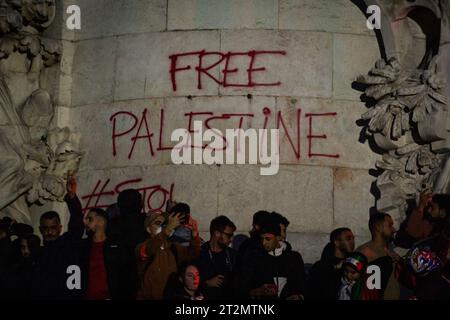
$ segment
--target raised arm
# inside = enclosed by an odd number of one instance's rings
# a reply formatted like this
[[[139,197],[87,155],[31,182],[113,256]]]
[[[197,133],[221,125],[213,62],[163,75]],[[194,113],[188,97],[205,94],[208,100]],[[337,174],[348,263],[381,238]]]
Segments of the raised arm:
[[[71,238],[75,239],[79,239],[82,237],[84,230],[83,217],[82,206],[80,201],[76,194],[77,190],[77,183],[75,177],[73,173],[69,173],[68,175],[66,189],[67,187],[67,193],[64,199],[67,204],[69,210],[70,216],[67,233]]]

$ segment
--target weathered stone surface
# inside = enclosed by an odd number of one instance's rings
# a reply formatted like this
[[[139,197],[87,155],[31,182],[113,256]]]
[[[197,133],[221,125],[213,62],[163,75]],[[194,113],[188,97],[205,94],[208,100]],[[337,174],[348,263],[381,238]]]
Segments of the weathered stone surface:
[[[53,38],[60,39],[74,40],[74,41],[115,36],[126,34],[133,34],[157,31],[162,31],[166,29],[166,0],[74,0],[62,0],[57,6],[55,23],[50,29],[46,31],[45,35]],[[65,24],[69,16],[66,11],[70,5],[78,5],[81,11],[81,30],[69,30]]]
[[[244,52],[252,50],[285,51],[286,55],[276,54],[259,55],[255,59],[254,69],[261,67],[267,70],[252,73],[254,83],[274,83],[281,82],[280,86],[260,86],[249,88],[227,87],[220,87],[221,94],[234,95],[241,95],[247,93],[262,95],[273,95],[277,96],[292,95],[311,97],[330,97],[332,88],[331,78],[332,66],[332,40],[330,34],[318,32],[259,30],[224,30],[221,36],[221,51]],[[249,57],[237,56],[231,61],[229,68],[239,68],[238,74],[229,74],[229,83],[248,84],[248,75],[246,71],[249,67]]]
[[[343,227],[349,227],[357,236],[369,236],[368,226],[369,214],[369,209],[375,205],[375,199],[373,194],[371,194],[371,186],[375,179],[374,177],[370,176],[367,170],[359,170],[344,168],[336,168],[334,171],[334,228]]]
[[[62,106],[71,106],[72,92],[72,78],[73,62],[76,44],[69,41],[61,40],[62,52],[62,56],[61,63],[57,66],[45,69],[40,76],[40,81],[41,87],[49,91],[52,95],[55,104]]]
[[[333,95],[335,99],[348,99],[360,101],[361,92],[352,88],[352,84],[360,74],[366,72],[367,66],[373,65],[373,61],[380,59],[380,52],[377,41],[375,37],[341,34],[334,34],[334,41],[333,78]],[[359,59],[355,59],[355,53],[357,53]]]
[[[231,0],[227,1],[217,0],[185,0],[181,1],[173,0],[168,0],[168,30],[197,29],[241,29],[245,28],[256,29],[276,29],[278,24],[278,1],[274,0]]]
[[[335,0],[331,2],[327,0],[280,0],[279,25],[280,29],[310,30],[315,31],[323,31],[337,33],[341,33],[364,34],[373,35],[373,31],[367,28],[366,23],[366,19],[364,15],[360,10],[352,1],[344,0]]]
[[[76,44],[75,55],[73,60],[72,83],[72,106],[108,102],[113,102],[114,79],[116,50],[117,43],[115,38],[106,38],[102,39],[82,41]]]
[[[81,142],[82,149],[86,151],[81,166],[86,170],[135,166],[146,166],[160,163],[162,154],[157,150],[159,139],[160,111],[163,107],[163,100],[158,99],[138,100],[105,104],[90,105],[71,109],[70,116],[71,127],[82,135]],[[132,140],[136,137],[145,136],[149,133],[154,135],[149,139],[145,138]],[[113,140],[114,123],[117,137]],[[127,114],[122,113],[113,117],[117,112],[127,112]],[[115,156],[113,144],[115,142]],[[147,116],[142,117],[145,111]],[[149,131],[147,131],[146,123]]]
[[[273,128],[279,123],[281,143],[280,163],[299,164],[311,164],[321,166],[331,166],[357,168],[371,168],[379,156],[371,152],[370,148],[360,137],[362,128],[356,124],[364,110],[364,106],[358,102],[323,99],[312,99],[300,97],[279,97],[277,101],[276,112],[272,112],[268,127]],[[319,136],[327,135],[325,139],[319,138],[308,139],[308,135]],[[298,143],[298,132],[300,132],[300,147]],[[281,111],[281,118],[277,115]],[[336,155],[340,157],[329,157]],[[297,120],[300,115],[300,121]]]
[[[239,166],[225,165],[220,167],[219,171],[220,181],[219,179],[218,211],[228,216],[239,225],[250,229],[253,214],[259,210],[277,211],[286,216],[291,222],[289,228],[291,232],[324,232],[330,230],[332,223],[332,169],[307,166],[289,166],[281,165],[278,174],[273,176],[260,176],[258,166]]]
[[[191,70],[176,73],[177,90],[173,91],[170,73],[170,55],[204,50],[209,51],[218,51],[220,40],[219,31],[187,31],[185,32],[151,33],[140,35],[119,37],[117,67],[115,90],[115,99],[120,100],[153,97],[199,95],[218,95],[218,85],[208,78],[203,80],[203,87],[200,91],[197,87],[197,72],[193,70],[198,63],[198,56],[194,55],[179,58],[178,67],[192,65]],[[208,71],[218,79],[219,66]],[[205,65],[209,65],[207,61],[215,58],[205,57]]]

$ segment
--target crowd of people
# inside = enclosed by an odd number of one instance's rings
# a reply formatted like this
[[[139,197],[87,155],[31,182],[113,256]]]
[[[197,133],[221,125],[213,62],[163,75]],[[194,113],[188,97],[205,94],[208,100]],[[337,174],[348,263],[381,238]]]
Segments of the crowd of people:
[[[390,214],[378,212],[369,217],[370,241],[355,249],[355,237],[351,229],[343,227],[333,230],[319,260],[310,267],[305,266],[301,254],[293,249],[286,238],[289,220],[277,212],[258,211],[254,213],[252,227],[248,237],[243,235],[234,236],[237,227],[227,216],[219,215],[210,222],[209,239],[201,240],[197,222],[191,214],[189,204],[169,202],[166,210],[142,214],[142,195],[135,189],[122,190],[117,199],[117,203],[106,210],[94,207],[83,215],[81,203],[76,194],[76,180],[72,174],[68,179],[66,201],[70,214],[67,231],[62,233],[61,218],[57,212],[51,211],[41,214],[39,230],[41,237],[37,236],[31,226],[4,217],[0,222],[0,299],[78,299],[95,300],[118,299],[159,300],[164,299],[183,300],[251,299],[320,300],[450,299],[450,196],[427,192],[422,195],[418,206],[409,213],[397,232]],[[79,270],[79,280],[70,270]]]

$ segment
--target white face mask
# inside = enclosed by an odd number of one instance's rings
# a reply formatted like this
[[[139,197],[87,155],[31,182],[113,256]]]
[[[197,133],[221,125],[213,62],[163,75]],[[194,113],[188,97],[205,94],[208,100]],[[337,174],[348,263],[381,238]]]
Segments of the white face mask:
[[[162,228],[160,225],[156,230],[156,235],[162,232]]]

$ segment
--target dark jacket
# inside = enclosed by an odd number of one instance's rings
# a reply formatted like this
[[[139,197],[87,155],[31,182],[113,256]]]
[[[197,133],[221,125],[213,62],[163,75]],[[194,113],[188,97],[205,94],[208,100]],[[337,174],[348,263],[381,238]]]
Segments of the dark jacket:
[[[276,284],[281,291],[278,296],[265,297],[263,298],[275,299],[279,299],[283,300],[292,295],[305,295],[306,281],[306,277],[304,269],[304,264],[301,254],[292,250],[290,244],[286,243],[284,249],[276,251],[275,255],[265,252],[261,255],[257,255],[253,264],[251,273],[246,275],[248,285],[247,298],[250,290],[259,288],[265,284]],[[286,283],[283,288],[280,287],[283,278],[286,279]],[[244,270],[246,269],[244,265]]]
[[[79,298],[79,294],[78,290],[69,290],[66,283],[69,276],[67,273],[67,268],[72,265],[78,265],[78,253],[77,249],[84,231],[83,217],[81,204],[77,196],[72,199],[66,197],[65,200],[68,206],[70,214],[70,218],[68,226],[68,231],[62,235],[56,240],[45,244],[42,248],[40,256],[32,278],[32,298],[42,300],[51,299],[56,300],[75,299]]]
[[[255,233],[251,233],[251,237],[242,243],[237,254],[236,269],[236,277],[234,277],[233,289],[235,298],[244,299],[249,298],[248,294],[251,288],[252,275],[253,275],[256,269],[258,261],[261,261],[262,257],[267,254],[262,247],[259,234]]]
[[[121,244],[122,248],[124,268],[124,272],[123,276],[128,280],[124,280],[127,285],[122,288],[123,292],[123,298],[131,299],[135,300],[139,284],[139,280],[135,254],[135,247],[147,239],[147,234],[144,226],[145,214],[133,212],[121,212],[120,215],[114,217],[109,224],[109,237],[113,242]]]
[[[232,297],[232,285],[235,273],[236,263],[236,252],[231,248],[227,247],[217,254],[211,251],[210,243],[207,242],[202,245],[199,258],[196,263],[200,273],[202,287],[202,291],[208,300],[215,299],[226,299]],[[206,281],[218,275],[224,276],[224,281],[221,287],[216,288],[206,286],[205,280]]]
[[[126,289],[128,286],[126,275],[124,258],[123,249],[121,245],[109,239],[107,239],[104,244],[103,251],[104,261],[107,275],[107,279],[110,298],[114,300],[119,299],[126,299]],[[91,239],[83,239],[79,247],[80,257],[80,265],[82,276],[82,282],[80,298],[85,298],[88,287],[89,274],[90,256],[92,244]]]
[[[337,300],[338,296],[338,292],[341,284],[342,270],[339,266],[343,259],[335,257],[334,252],[331,254],[322,254],[321,260],[317,261],[312,267],[309,274],[306,299],[333,300]]]

